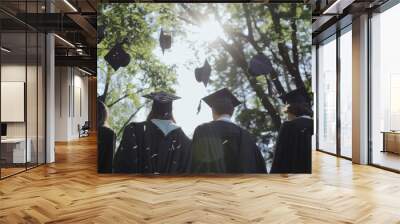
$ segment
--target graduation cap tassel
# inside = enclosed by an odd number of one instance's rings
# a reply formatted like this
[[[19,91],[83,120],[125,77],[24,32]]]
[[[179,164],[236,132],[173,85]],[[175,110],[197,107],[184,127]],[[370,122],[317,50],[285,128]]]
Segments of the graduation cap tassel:
[[[197,109],[197,115],[200,113],[202,100],[200,99]]]

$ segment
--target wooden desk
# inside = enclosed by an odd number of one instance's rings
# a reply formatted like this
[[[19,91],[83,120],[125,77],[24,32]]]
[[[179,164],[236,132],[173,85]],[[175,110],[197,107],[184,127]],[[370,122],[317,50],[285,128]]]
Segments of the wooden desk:
[[[381,152],[390,152],[398,154],[400,154],[400,131],[393,132],[391,131],[385,131],[387,132],[382,132],[383,134],[383,151]]]
[[[1,155],[1,159],[5,160],[5,163],[12,163],[16,164],[28,162],[31,162],[31,140],[29,137],[25,143],[25,138],[7,138],[5,139],[1,139],[1,151],[2,149]],[[28,143],[25,152],[25,146],[26,142]]]

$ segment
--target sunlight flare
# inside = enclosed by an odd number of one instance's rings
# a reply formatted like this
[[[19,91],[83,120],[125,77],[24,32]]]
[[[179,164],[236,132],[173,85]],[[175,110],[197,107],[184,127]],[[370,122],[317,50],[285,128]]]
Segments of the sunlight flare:
[[[224,38],[225,34],[222,26],[213,18],[209,18],[203,22],[202,23],[198,28],[197,32],[198,40],[206,41],[207,42],[211,42],[216,40],[219,38]]]

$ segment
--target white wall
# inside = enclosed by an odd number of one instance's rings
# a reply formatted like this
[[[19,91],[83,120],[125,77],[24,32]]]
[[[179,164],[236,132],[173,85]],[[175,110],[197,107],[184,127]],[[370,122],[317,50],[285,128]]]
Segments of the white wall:
[[[69,98],[68,93],[69,84],[68,67],[56,67],[55,70],[55,128],[55,141],[64,141],[68,140],[68,118],[69,114],[68,110],[69,106],[68,102]]]
[[[55,138],[56,141],[67,141],[79,138],[78,125],[83,125],[88,119],[88,78],[81,72],[78,69],[70,67],[56,67],[55,98],[55,127],[56,125]]]

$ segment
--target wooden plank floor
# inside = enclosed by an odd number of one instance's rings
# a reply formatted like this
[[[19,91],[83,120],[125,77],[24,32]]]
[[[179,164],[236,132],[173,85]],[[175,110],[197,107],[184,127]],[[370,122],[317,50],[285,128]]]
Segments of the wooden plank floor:
[[[34,169],[22,174],[0,181],[0,223],[375,223],[400,223],[400,175],[368,166],[353,165],[348,161],[317,152],[313,153],[313,175],[295,175],[287,177],[276,175],[250,175],[219,177],[148,177],[128,175],[97,175],[96,170],[96,145],[95,138],[91,137],[67,144],[57,144],[56,163]]]

